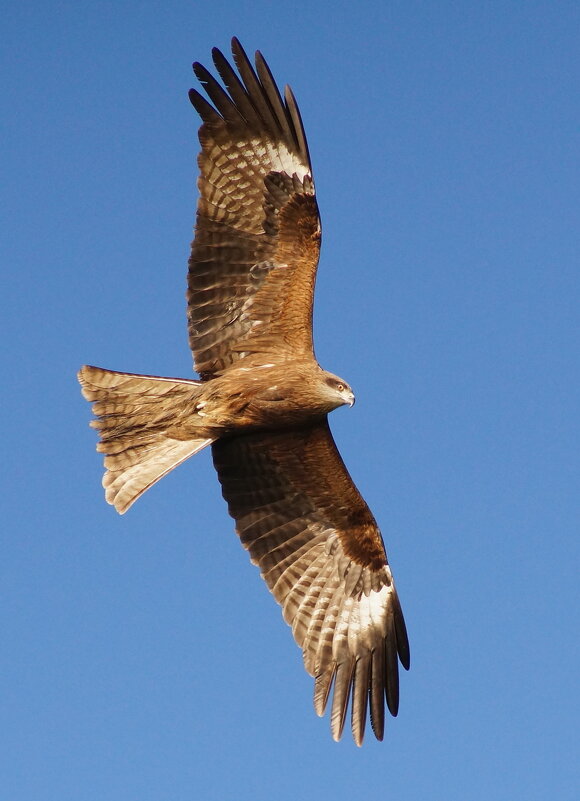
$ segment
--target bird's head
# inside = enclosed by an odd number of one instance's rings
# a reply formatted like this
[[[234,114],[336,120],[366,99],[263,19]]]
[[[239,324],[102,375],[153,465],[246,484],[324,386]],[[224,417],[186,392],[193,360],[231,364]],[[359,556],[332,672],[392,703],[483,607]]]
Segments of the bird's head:
[[[349,405],[351,408],[355,402],[355,395],[348,383],[341,378],[328,372],[324,372],[323,377],[323,390],[329,403],[332,403],[332,409],[337,408],[342,405]]]

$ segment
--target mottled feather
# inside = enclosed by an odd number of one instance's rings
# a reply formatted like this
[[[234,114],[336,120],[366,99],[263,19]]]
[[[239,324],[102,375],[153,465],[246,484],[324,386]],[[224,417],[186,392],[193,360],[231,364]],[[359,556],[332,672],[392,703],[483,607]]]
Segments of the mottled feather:
[[[242,358],[250,364],[278,363],[312,354],[312,307],[315,277],[320,247],[320,224],[307,146],[298,109],[291,93],[281,96],[263,57],[257,53],[257,74],[238,41],[233,41],[233,52],[240,74],[239,79],[221,52],[213,49],[214,62],[226,89],[200,64],[194,64],[194,70],[214,106],[193,89],[189,96],[204,121],[199,134],[202,149],[198,160],[200,170],[198,207],[188,275],[188,309],[189,335],[197,372],[205,379],[221,373]]]
[[[308,148],[298,107],[289,86],[281,94],[262,55],[257,52],[255,70],[236,38],[232,50],[237,72],[218,49],[212,54],[221,83],[197,61],[193,68],[209,100],[192,88],[189,98],[201,117],[197,218],[188,274],[188,315],[189,339],[200,381],[119,373],[85,365],[78,374],[85,396],[92,404],[100,440],[96,448],[104,454],[106,499],[121,513],[167,472],[210,443],[224,496],[242,542],[279,604],[301,650],[307,671],[314,677],[314,709],[321,716],[329,704],[333,738],[340,739],[350,707],[354,742],[362,744],[367,712],[377,739],[384,735],[385,705],[396,716],[399,702],[398,663],[409,668],[409,649],[404,620],[378,525],[349,475],[335,445],[327,421],[327,412],[355,401],[348,383],[321,368],[314,358],[312,338],[312,305],[321,234]]]
[[[83,396],[90,401],[96,418],[90,425],[99,431],[100,440],[96,449],[105,455],[103,483],[106,500],[122,514],[150,487],[178,465],[214,441],[206,432],[196,437],[184,436],[177,420],[185,415],[191,420],[190,409],[195,408],[195,402],[203,388],[201,383],[193,380],[164,378],[111,371],[85,364],[78,373]]]
[[[303,653],[306,670],[315,677],[315,710],[323,715],[333,685],[331,727],[334,738],[340,739],[352,695],[351,726],[356,743],[362,743],[369,698],[374,730],[379,740],[383,737],[385,696],[392,715],[398,712],[398,659],[408,669],[408,645],[404,622],[379,529],[346,470],[325,420],[304,427],[283,432],[250,434],[216,442],[212,446],[214,462],[228,506],[241,539],[279,604]]]

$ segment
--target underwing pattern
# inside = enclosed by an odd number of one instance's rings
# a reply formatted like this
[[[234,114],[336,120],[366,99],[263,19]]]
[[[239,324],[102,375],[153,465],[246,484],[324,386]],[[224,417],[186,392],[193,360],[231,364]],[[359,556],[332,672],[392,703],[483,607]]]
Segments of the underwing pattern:
[[[189,98],[201,117],[197,216],[188,272],[187,312],[189,340],[199,380],[135,375],[85,365],[78,374],[84,396],[92,403],[100,439],[97,449],[104,454],[106,500],[122,513],[167,472],[210,444],[224,497],[242,543],[280,606],[304,657],[305,669],[315,678],[314,705],[320,716],[330,704],[331,733],[340,740],[350,707],[354,742],[362,744],[368,712],[375,737],[383,739],[386,707],[395,716],[399,705],[399,664],[409,669],[409,644],[397,592],[378,525],[346,469],[330,432],[327,416],[335,407],[354,404],[354,394],[346,381],[320,368],[314,356],[311,311],[322,235],[309,152],[297,103],[288,86],[282,96],[261,53],[256,52],[255,69],[236,38],[231,45],[236,70],[217,48],[212,54],[221,83],[197,61],[192,67],[209,99],[192,88]]]

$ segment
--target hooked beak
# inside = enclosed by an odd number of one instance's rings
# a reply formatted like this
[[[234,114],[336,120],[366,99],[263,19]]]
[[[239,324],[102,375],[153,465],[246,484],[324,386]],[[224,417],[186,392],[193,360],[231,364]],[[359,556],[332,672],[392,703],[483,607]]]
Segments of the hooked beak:
[[[347,402],[349,406],[349,407],[353,407],[356,399],[354,393],[353,394],[352,391],[348,397],[348,401]]]

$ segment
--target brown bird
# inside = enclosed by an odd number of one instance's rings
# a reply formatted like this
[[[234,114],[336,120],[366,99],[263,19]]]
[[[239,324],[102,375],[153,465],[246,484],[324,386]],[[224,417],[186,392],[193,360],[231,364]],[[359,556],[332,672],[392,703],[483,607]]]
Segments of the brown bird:
[[[219,50],[213,49],[213,61],[226,89],[199,63],[192,66],[211,103],[192,88],[189,98],[201,117],[197,218],[188,274],[188,312],[189,340],[200,381],[137,375],[84,366],[78,374],[84,397],[92,403],[100,438],[96,449],[105,454],[105,499],[123,514],[148,488],[188,457],[211,444],[214,464],[239,537],[277,600],[303,654],[306,670],[315,678],[314,703],[317,714],[323,715],[332,689],[331,730],[335,741],[341,737],[351,696],[351,729],[357,745],[362,743],[368,706],[375,737],[384,738],[384,698],[391,713],[397,715],[399,699],[398,660],[408,670],[409,646],[402,612],[377,523],[353,482],[337,450],[326,417],[331,410],[355,403],[348,382],[322,369],[315,360],[312,337],[312,307],[321,231],[308,148],[298,107],[289,86],[282,98],[263,56],[257,51],[254,69],[237,39],[232,39],[232,52],[239,76]]]

